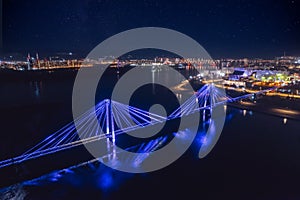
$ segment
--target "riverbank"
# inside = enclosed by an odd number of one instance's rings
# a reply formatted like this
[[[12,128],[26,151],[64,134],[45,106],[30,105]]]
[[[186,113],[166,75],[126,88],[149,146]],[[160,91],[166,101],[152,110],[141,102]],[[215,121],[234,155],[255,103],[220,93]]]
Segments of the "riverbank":
[[[264,96],[263,97],[259,99],[254,102],[245,100],[231,103],[228,103],[228,106],[234,107],[242,110],[246,110],[263,113],[266,114],[284,118],[296,120],[300,120],[300,100],[296,99],[290,99],[278,97],[274,97]]]

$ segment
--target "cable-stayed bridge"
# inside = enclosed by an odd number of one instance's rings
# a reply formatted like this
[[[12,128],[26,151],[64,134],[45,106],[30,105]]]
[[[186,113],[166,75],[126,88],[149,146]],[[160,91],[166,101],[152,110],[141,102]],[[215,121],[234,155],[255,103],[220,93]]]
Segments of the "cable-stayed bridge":
[[[118,135],[129,132],[149,126],[152,126],[159,123],[163,123],[170,120],[187,116],[203,110],[203,116],[205,119],[207,113],[212,113],[212,109],[219,105],[224,105],[228,102],[232,102],[251,97],[254,94],[248,94],[236,97],[231,97],[226,94],[224,89],[216,87],[213,83],[211,84],[206,84],[186,101],[178,108],[172,112],[169,116],[165,117],[134,107],[127,105],[108,99],[103,100],[76,119],[72,122],[66,125],[37,144],[21,155],[6,160],[0,161],[0,168],[8,167],[14,164],[19,164],[29,160],[34,159],[89,143],[105,139],[110,139],[114,144]],[[256,94],[265,93],[273,90],[273,88],[254,93]]]

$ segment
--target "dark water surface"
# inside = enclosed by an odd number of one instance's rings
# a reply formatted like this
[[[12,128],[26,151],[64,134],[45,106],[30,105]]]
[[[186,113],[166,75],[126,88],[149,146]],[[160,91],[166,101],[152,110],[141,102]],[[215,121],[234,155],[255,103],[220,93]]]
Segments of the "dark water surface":
[[[12,187],[0,189],[0,197],[8,199],[13,196],[28,199],[300,199],[299,181],[300,177],[300,121],[289,120],[285,124],[281,118],[250,111],[246,111],[227,107],[226,123],[218,142],[208,156],[202,159],[198,159],[198,152],[202,142],[200,137],[196,138],[193,144],[185,154],[170,166],[155,172],[143,174],[131,174],[115,171],[97,162],[79,167],[49,174],[36,180],[23,182]],[[14,80],[1,81],[0,88],[1,99],[0,104],[1,114],[0,118],[1,132],[0,158],[4,159],[22,153],[31,146],[55,131],[65,124],[72,120],[71,104],[72,84],[72,79],[70,77],[55,79],[30,81]],[[100,91],[98,95],[99,100],[110,95]],[[116,74],[112,73],[106,80],[116,79]]]

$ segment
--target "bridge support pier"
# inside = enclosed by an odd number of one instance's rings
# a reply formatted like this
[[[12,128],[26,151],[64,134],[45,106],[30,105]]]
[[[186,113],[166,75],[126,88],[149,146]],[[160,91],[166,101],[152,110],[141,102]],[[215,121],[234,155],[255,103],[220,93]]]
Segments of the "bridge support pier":
[[[115,144],[115,133],[114,120],[112,108],[111,100],[107,99],[105,100],[106,106],[106,135],[109,135],[110,134],[112,139],[112,143]]]

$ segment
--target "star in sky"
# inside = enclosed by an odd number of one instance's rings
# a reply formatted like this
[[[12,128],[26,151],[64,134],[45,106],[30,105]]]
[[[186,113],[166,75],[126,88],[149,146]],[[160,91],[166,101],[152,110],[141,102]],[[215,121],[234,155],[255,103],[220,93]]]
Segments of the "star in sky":
[[[144,0],[140,1],[128,0],[119,1],[115,0],[64,0],[40,1],[28,0],[24,1],[8,0],[4,2],[3,34],[4,50],[8,52],[17,51],[39,51],[45,55],[64,50],[76,52],[84,56],[99,43],[109,37],[122,31],[138,27],[153,26],[169,28],[179,31],[195,39],[214,57],[274,57],[280,55],[284,50],[294,55],[300,55],[299,43],[300,27],[299,0],[280,0],[276,1],[270,0],[233,0],[219,1],[215,0],[207,1],[185,1],[175,0],[171,1],[157,0]]]

